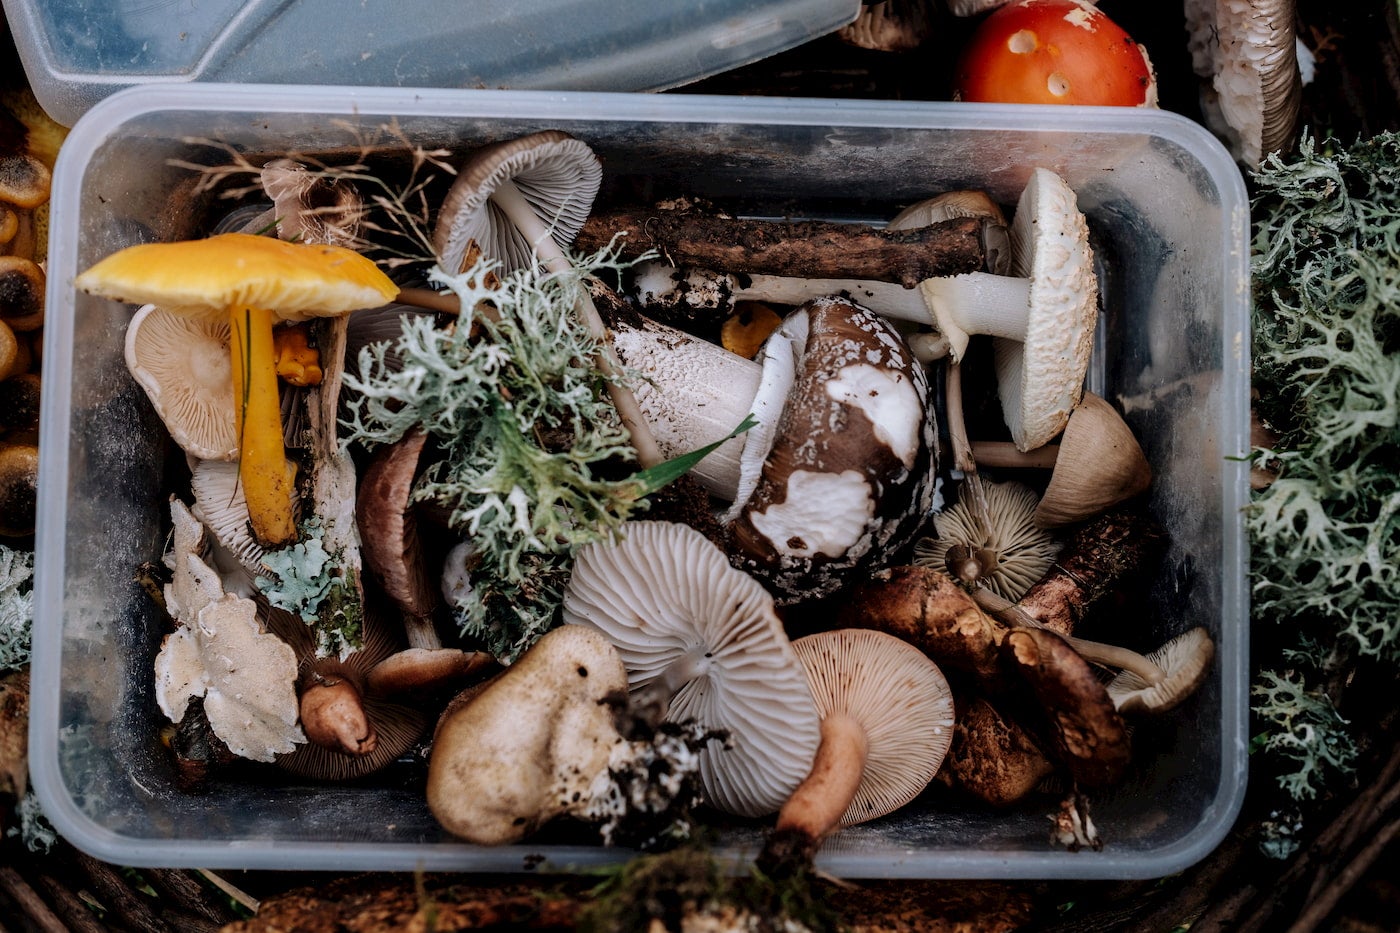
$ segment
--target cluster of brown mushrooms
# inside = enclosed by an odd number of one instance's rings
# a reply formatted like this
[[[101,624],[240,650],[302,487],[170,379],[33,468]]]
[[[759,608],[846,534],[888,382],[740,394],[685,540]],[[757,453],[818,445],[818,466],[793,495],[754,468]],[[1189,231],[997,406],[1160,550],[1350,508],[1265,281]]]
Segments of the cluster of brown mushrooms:
[[[1051,171],[1034,169],[1009,225],[986,196],[955,192],[912,207],[883,227],[736,220],[688,203],[589,214],[602,167],[584,142],[554,130],[480,150],[461,169],[439,213],[436,261],[454,274],[482,253],[511,267],[567,268],[567,249],[611,244],[637,257],[656,247],[668,263],[641,263],[576,309],[605,342],[598,368],[636,373],[612,398],[645,466],[724,439],[693,471],[692,509],[625,524],[620,537],[578,550],[557,626],[508,667],[439,630],[442,585],[425,566],[409,494],[421,469],[422,437],[380,449],[359,467],[337,440],[336,412],[350,315],[435,301],[401,289],[349,247],[358,210],[352,191],[308,193],[325,182],[285,159],[267,163],[261,181],[276,206],[238,232],[123,250],[78,277],[79,288],[142,306],[128,329],[127,363],[190,461],[192,504],[173,496],[163,602],[174,624],[156,661],[156,696],[187,758],[196,743],[312,778],[362,777],[428,738],[427,806],[451,834],[485,845],[520,840],[561,815],[608,826],[628,807],[661,812],[695,785],[710,809],[748,820],[778,816],[765,859],[808,858],[836,828],[884,816],[923,794],[935,778],[994,806],[1006,806],[1062,779],[1090,793],[1119,781],[1130,759],[1131,719],[1179,704],[1208,673],[1211,640],[1197,628],[1147,656],[1078,638],[1074,627],[1133,575],[1149,574],[1159,539],[1138,502],[1152,477],[1135,438],[1108,402],[1082,391],[1099,301],[1085,221],[1069,187]],[[269,549],[293,545],[310,515],[322,531],[316,543],[340,563],[338,611],[362,614],[363,646],[318,643],[310,626],[266,597]],[[962,367],[982,340],[989,341],[1003,421],[972,442],[963,423]],[[929,373],[944,377],[953,470],[944,472]],[[1095,841],[1083,808],[1066,813],[1072,845]],[[695,731],[633,730],[639,709]],[[981,475],[980,467],[1013,472],[1026,482]],[[729,437],[749,414],[755,426]]]

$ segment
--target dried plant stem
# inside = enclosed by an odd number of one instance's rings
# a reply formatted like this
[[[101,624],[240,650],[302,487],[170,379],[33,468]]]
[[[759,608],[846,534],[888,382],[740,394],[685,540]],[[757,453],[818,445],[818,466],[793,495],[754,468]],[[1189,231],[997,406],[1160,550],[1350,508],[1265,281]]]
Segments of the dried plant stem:
[[[986,493],[981,481],[971,445],[968,439],[963,411],[961,363],[950,358],[947,364],[945,379],[946,417],[955,467],[964,474],[961,493],[966,495],[970,512],[983,529],[993,528],[992,519]]]
[[[10,866],[0,866],[0,890],[10,897],[23,913],[24,918],[42,933],[69,933],[68,928],[49,907],[32,887]]]

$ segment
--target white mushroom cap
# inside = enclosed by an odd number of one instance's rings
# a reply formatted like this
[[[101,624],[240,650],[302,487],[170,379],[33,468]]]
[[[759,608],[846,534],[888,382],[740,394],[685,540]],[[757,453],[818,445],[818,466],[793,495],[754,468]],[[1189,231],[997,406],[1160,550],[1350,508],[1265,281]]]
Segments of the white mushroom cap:
[[[914,563],[946,572],[947,551],[954,545],[962,545],[974,551],[985,549],[994,555],[995,565],[984,570],[976,581],[1009,601],[1016,601],[1049,570],[1061,547],[1051,533],[1037,526],[1034,521],[1039,499],[1033,490],[1021,483],[983,481],[991,525],[985,525],[964,498],[933,516],[937,537],[922,539],[916,543]]]
[[[206,550],[205,528],[184,503],[172,496],[170,503],[172,524],[172,542],[170,550],[162,560],[171,573],[171,581],[163,589],[167,612],[173,618],[188,625],[196,624],[200,609],[226,594],[218,572],[203,561]]]
[[[145,392],[174,441],[189,454],[205,460],[236,460],[239,453],[229,347],[230,328],[227,320],[187,317],[147,304],[134,315],[126,330],[125,357],[129,372]]]
[[[764,347],[764,380],[753,403],[760,424],[746,439],[739,490],[730,522],[737,565],[765,581],[781,604],[829,594],[874,560],[899,548],[912,535],[931,505],[936,467],[935,429],[923,370],[890,322],[847,300],[833,297],[812,301],[790,314]],[[792,382],[778,418],[768,418],[763,410],[787,379],[769,379],[783,361],[790,365]],[[747,494],[749,470],[758,472],[751,494]]]
[[[254,538],[251,529],[248,509],[239,478],[239,464],[235,461],[202,460],[192,465],[191,488],[195,501],[191,513],[209,529],[219,544],[235,557],[248,572],[256,576],[269,576],[270,572],[262,563],[267,550]]]
[[[278,637],[265,631],[258,621],[255,602],[226,594],[200,610],[196,624],[182,626],[166,638],[155,662],[156,699],[162,711],[174,722],[181,721],[191,698],[202,696],[210,727],[235,755],[262,762],[272,762],[277,754],[293,751],[305,738],[297,724],[298,704],[295,688],[298,666],[294,650]]]
[[[1123,670],[1107,686],[1108,693],[1119,711],[1126,714],[1163,712],[1174,707],[1195,691],[1204,680],[1214,657],[1214,644],[1205,628],[1194,627],[1147,655],[1147,659],[1163,671],[1164,677],[1155,683],[1150,682],[1131,670]]]
[[[1082,395],[1098,312],[1098,286],[1085,218],[1078,208],[1075,193],[1059,176],[1049,170],[1037,168],[1021,196],[1012,222],[1013,274],[1030,278],[1029,313],[1024,341],[994,339],[998,385],[1005,421],[1018,448],[1026,451],[1045,444],[1062,431]]]
[[[870,629],[840,629],[802,637],[792,644],[803,664],[821,717],[848,716],[858,722],[866,735],[867,749],[863,773],[855,795],[840,818],[840,825],[847,826],[884,816],[914,799],[930,783],[950,747],[954,724],[954,703],[949,684],[935,663],[923,652],[899,638]]]
[[[571,242],[585,221],[601,184],[602,168],[588,144],[561,131],[549,130],[483,148],[464,165],[443,201],[433,238],[440,266],[450,274],[458,273],[473,241],[485,256],[500,260],[508,270],[535,266],[536,247],[490,198],[504,182],[511,182],[551,229],[555,242],[562,245]]]
[[[1291,143],[1301,106],[1302,81],[1296,41],[1295,4],[1290,0],[1186,0],[1185,13],[1194,71],[1207,82],[1201,89],[1202,110],[1208,126],[1225,141],[1236,159],[1248,167],[1257,167],[1264,156]]]
[[[592,544],[581,549],[562,603],[565,622],[599,629],[616,647],[627,669],[631,691],[650,687],[671,696],[669,720],[693,719],[706,729],[729,731],[724,748],[712,742],[701,751],[701,778],[709,804],[740,816],[760,816],[777,810],[807,774],[819,742],[819,718],[802,668],[775,613],[771,596],[754,580],[731,567],[724,554],[698,532],[679,523],[627,522],[624,537],[614,545]]]

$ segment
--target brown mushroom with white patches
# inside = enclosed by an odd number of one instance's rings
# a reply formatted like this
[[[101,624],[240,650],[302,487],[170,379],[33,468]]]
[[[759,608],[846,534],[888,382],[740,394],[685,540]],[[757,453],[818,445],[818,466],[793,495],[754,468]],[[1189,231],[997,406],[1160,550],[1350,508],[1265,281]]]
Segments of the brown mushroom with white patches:
[[[753,403],[760,425],[746,435],[737,497],[727,513],[733,554],[739,566],[761,578],[783,604],[828,595],[909,541],[931,506],[936,468],[935,428],[923,372],[894,328],[881,317],[842,299],[819,299],[794,311],[764,346],[765,378]],[[764,414],[782,405],[776,418]]]
[[[808,864],[823,840],[835,830],[887,815],[913,800],[932,781],[948,749],[953,730],[953,698],[942,672],[924,653],[897,638],[867,629],[840,629],[809,635],[792,643],[804,667],[821,719],[821,741],[809,774],[781,808],[775,826],[758,860],[761,867]]]
[[[229,327],[226,321],[209,318],[200,319],[171,313],[147,304],[134,315],[127,328],[124,349],[128,370],[146,394],[174,441],[191,456],[204,460],[235,461],[239,451],[229,345]]]
[[[605,771],[614,749],[625,741],[615,727],[609,698],[626,694],[628,679],[620,657],[603,635],[588,626],[566,625],[543,635],[521,658],[462,703],[455,704],[441,717],[434,735],[426,789],[428,809],[448,831],[473,843],[491,845],[518,841],[552,819],[586,809],[595,777]]]
[[[723,553],[697,531],[675,522],[627,522],[617,543],[593,543],[581,549],[563,599],[563,621],[600,630],[617,649],[626,668],[629,690],[668,703],[668,720],[692,720],[705,729],[729,733],[723,748],[712,742],[701,753],[701,778],[708,803],[722,811],[743,816],[760,816],[777,810],[806,776],[819,743],[819,718],[804,671],[774,610],[772,597],[754,579],[732,567]]]
[[[561,131],[547,130],[481,148],[459,169],[458,176],[445,196],[432,237],[440,267],[452,275],[465,270],[462,263],[477,248],[484,257],[501,262],[507,271],[543,265],[550,273],[563,274],[574,268],[563,247],[573,240],[586,219],[601,183],[602,168],[588,144]],[[581,295],[576,310],[600,347],[594,362],[608,379],[606,388],[642,467],[654,466],[664,459],[630,388],[623,384],[606,327],[586,290]]]
[[[1034,522],[1039,528],[1058,528],[1088,519],[1145,492],[1152,482],[1152,469],[1131,429],[1111,404],[1087,390],[1071,415],[1059,440],[1024,453],[1008,442],[973,442],[972,451],[979,465],[988,468],[1051,470],[1050,479],[1035,509]]]
[[[982,521],[963,499],[932,516],[937,536],[920,538],[915,544],[913,563],[947,572],[968,586],[984,586],[1008,600],[1018,599],[1048,571],[1060,549],[1060,544],[1050,533],[1036,526],[1034,519],[1040,497],[1029,487],[1017,482],[983,482],[990,522]]]

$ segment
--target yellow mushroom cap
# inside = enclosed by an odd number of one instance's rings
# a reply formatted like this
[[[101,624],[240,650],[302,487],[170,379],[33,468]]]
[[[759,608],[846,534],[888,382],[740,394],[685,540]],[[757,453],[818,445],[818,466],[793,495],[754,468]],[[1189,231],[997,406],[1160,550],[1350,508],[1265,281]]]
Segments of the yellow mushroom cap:
[[[131,246],[108,256],[77,277],[74,284],[83,291],[131,304],[152,303],[172,312],[197,316],[210,315],[225,316],[231,306],[269,308],[279,320],[296,321],[319,316],[334,316],[387,303],[395,298],[399,288],[372,261],[352,250],[332,245],[287,242],[268,237],[228,232],[203,239]]]

